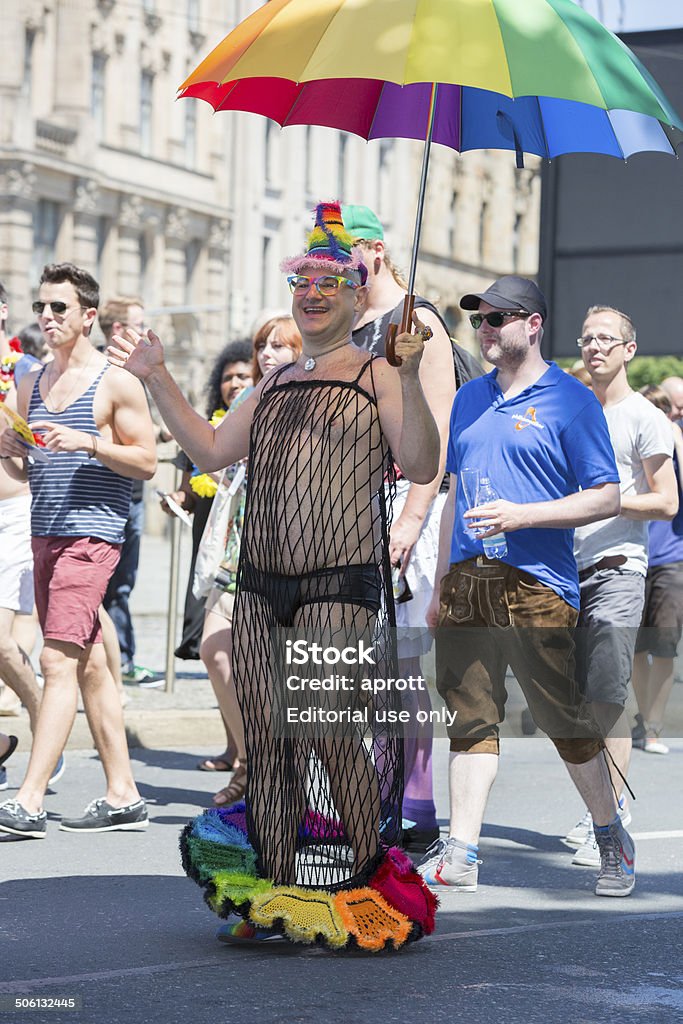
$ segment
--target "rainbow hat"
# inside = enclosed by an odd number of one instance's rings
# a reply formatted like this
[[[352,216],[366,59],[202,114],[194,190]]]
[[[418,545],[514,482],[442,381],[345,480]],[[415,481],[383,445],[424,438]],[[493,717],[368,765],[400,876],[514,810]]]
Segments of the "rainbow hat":
[[[308,239],[306,251],[298,256],[288,258],[282,261],[279,268],[287,274],[298,273],[305,266],[326,271],[331,274],[344,274],[363,286],[367,279],[367,268],[363,262],[361,250],[353,244],[353,240],[345,228],[342,217],[340,203],[337,201],[319,202],[315,211],[315,225]]]

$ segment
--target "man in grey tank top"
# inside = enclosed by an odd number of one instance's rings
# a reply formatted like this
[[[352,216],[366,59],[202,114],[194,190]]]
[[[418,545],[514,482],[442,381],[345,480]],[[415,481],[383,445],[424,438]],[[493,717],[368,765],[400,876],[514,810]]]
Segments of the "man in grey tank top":
[[[0,454],[15,479],[28,479],[31,489],[31,525],[36,603],[44,641],[41,663],[45,686],[27,774],[15,798],[0,806],[0,831],[31,838],[45,838],[47,816],[41,805],[48,781],[67,741],[75,717],[79,685],[86,713],[107,780],[106,795],[91,802],[81,818],[61,820],[61,830],[80,832],[146,829],[148,814],[132,776],[120,700],[106,662],[98,613],[109,580],[119,558],[129,504],[132,479],[150,479],[156,468],[154,432],[143,388],[127,374],[110,365],[89,341],[97,311],[100,287],[88,272],[68,263],[46,265],[41,276],[39,298],[32,306],[54,359],[40,372],[21,379],[16,408],[42,442],[43,449],[36,458],[11,429],[0,435]]]

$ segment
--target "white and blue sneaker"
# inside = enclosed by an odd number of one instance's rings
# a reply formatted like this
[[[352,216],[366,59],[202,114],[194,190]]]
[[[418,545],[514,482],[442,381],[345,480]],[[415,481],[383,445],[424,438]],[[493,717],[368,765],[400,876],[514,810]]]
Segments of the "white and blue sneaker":
[[[423,861],[418,865],[417,870],[429,887],[438,890],[445,886],[460,892],[475,892],[478,884],[478,867],[481,862],[477,857],[478,845],[464,843],[454,838],[439,839],[429,848]]]
[[[588,811],[582,820],[587,819],[588,825],[585,838],[582,844],[569,844],[567,836],[564,841],[569,845],[577,845],[578,847],[571,861],[572,865],[585,866],[599,868],[601,863],[600,851],[597,844],[591,815]],[[620,799],[617,814],[624,829],[631,823],[632,817],[623,795]],[[573,831],[578,832],[581,821]]]
[[[635,887],[635,846],[631,837],[617,815],[611,825],[595,828],[596,843],[600,854],[600,870],[594,891],[596,895],[611,897],[624,897],[629,895]]]

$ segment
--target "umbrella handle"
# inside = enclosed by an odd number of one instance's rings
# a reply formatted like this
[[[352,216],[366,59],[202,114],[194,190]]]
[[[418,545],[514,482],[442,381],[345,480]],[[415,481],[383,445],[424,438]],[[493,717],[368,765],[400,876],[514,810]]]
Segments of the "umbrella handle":
[[[394,324],[389,325],[385,341],[385,352],[388,363],[393,366],[397,367],[403,364],[401,357],[395,354],[395,349],[396,339],[399,334],[412,332],[412,316],[414,308],[415,299],[415,295],[408,293],[404,299],[402,315],[400,325]]]

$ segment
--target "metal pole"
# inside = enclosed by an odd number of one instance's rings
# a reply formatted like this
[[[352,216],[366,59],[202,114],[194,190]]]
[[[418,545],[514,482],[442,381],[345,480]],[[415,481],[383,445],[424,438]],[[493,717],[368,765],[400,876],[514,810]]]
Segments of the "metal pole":
[[[166,645],[165,692],[173,693],[175,685],[175,646],[178,597],[179,566],[180,552],[180,534],[181,522],[174,514],[171,518],[171,555],[169,585]],[[176,467],[174,479],[174,492],[179,489],[181,477],[181,471]]]
[[[413,243],[408,288],[408,294],[414,294],[415,281],[423,214],[431,146],[435,117],[438,85],[435,81],[432,85],[428,118],[428,126],[423,155],[423,160]]]

